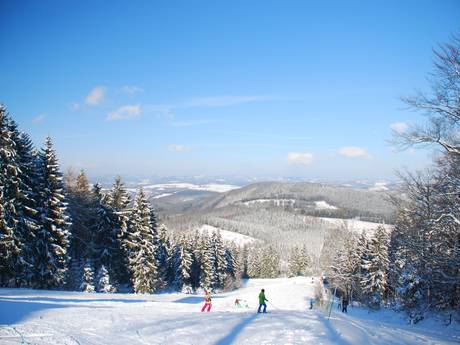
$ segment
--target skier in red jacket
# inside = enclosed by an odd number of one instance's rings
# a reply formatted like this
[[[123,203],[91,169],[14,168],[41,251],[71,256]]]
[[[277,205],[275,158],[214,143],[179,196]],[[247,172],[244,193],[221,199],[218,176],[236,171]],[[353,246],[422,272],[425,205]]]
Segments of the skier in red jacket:
[[[210,312],[212,305],[211,300],[211,296],[209,291],[205,290],[205,297],[204,299],[205,303],[200,311],[203,312],[206,310],[207,307],[207,312]]]

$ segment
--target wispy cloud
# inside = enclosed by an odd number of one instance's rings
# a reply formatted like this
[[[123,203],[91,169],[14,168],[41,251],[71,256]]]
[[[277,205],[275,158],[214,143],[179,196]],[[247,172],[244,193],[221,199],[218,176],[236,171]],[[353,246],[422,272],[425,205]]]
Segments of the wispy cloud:
[[[278,99],[278,97],[263,95],[237,96],[228,96],[192,97],[175,103],[167,104],[158,104],[146,105],[144,108],[145,112],[156,114],[170,121],[175,118],[175,111],[182,109],[201,108],[216,108],[234,106],[247,103],[268,101]]]
[[[98,86],[91,90],[91,91],[87,96],[85,99],[85,103],[90,106],[93,106],[98,105],[104,100],[106,93],[106,87],[102,86]]]
[[[363,148],[354,146],[350,146],[348,147],[341,147],[338,151],[339,154],[348,157],[355,157],[368,159],[372,159],[372,156]]]
[[[178,152],[185,152],[190,151],[190,147],[186,146],[187,145],[177,144],[173,144],[175,145],[171,145],[168,147],[169,151]]]
[[[126,120],[138,117],[140,114],[140,108],[141,110],[140,104],[136,104],[138,105],[126,105],[119,108],[114,111],[108,113],[107,118],[105,118],[109,121],[124,120]]]
[[[33,123],[38,124],[42,122],[46,118],[46,114],[40,114],[36,116],[32,119],[32,121]]]
[[[126,85],[121,88],[121,91],[131,96],[144,92],[144,89],[140,87],[131,85]]]
[[[313,160],[313,154],[312,154],[308,152],[289,152],[287,158],[287,159],[290,164],[301,165],[309,165]]]
[[[407,130],[408,126],[406,123],[400,122],[395,122],[397,123],[392,123],[390,126],[390,128],[394,131],[398,133],[403,133]]]

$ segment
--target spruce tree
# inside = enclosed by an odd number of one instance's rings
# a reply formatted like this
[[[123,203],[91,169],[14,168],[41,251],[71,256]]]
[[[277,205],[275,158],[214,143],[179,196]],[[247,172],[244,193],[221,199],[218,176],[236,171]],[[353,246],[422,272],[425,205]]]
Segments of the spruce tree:
[[[94,279],[94,268],[92,263],[90,259],[87,259],[87,260],[83,268],[81,281],[80,288],[81,291],[91,293],[95,292]]]
[[[111,189],[104,200],[104,203],[108,208],[113,216],[112,220],[114,236],[118,237],[116,253],[114,257],[114,262],[112,262],[111,269],[114,280],[121,284],[129,284],[131,280],[128,259],[129,254],[123,244],[126,239],[129,216],[129,211],[128,206],[130,202],[129,195],[122,181],[121,177],[117,177]]]
[[[99,269],[97,274],[96,281],[96,286],[97,292],[108,293],[115,292],[115,289],[111,282],[110,276],[108,270],[106,269],[104,265],[102,265]]]
[[[67,252],[70,220],[66,212],[66,206],[62,176],[60,172],[57,158],[50,137],[46,138],[44,147],[39,154],[40,180],[40,195],[39,210],[41,218],[40,227],[36,235],[35,249],[34,286],[41,288],[56,288],[63,284],[68,259]]]
[[[176,245],[173,252],[173,265],[175,269],[175,279],[173,283],[174,288],[185,293],[192,293],[192,271],[193,257],[190,240],[186,237],[182,237]]]
[[[136,293],[151,293],[158,289],[159,285],[159,272],[157,259],[155,255],[156,253],[154,234],[151,221],[151,211],[142,187],[138,191],[130,217],[126,236],[124,240],[124,245],[128,254],[129,266],[131,271],[133,288]]]
[[[16,281],[17,275],[22,275],[24,266],[21,255],[22,245],[20,235],[17,231],[17,225],[19,221],[19,216],[16,207],[20,197],[20,189],[21,183],[20,178],[19,157],[17,151],[16,144],[13,139],[14,134],[11,130],[11,119],[7,113],[5,107],[0,104],[0,254],[0,285],[5,286],[16,286],[21,285]]]
[[[388,282],[387,278],[389,265],[388,254],[388,245],[389,237],[384,227],[379,226],[376,230],[374,235],[371,240],[368,257],[364,261],[364,267],[366,270],[366,274],[363,278],[362,282],[363,290],[370,298],[369,302],[372,307],[379,307],[386,302]]]
[[[15,131],[16,135],[13,136],[16,146],[19,159],[19,175],[21,182],[21,192],[16,204],[16,209],[18,212],[19,220],[16,228],[22,243],[21,256],[24,264],[22,273],[17,271],[17,279],[21,281],[21,285],[29,286],[33,286],[33,271],[35,263],[34,250],[34,245],[36,238],[36,234],[40,226],[40,216],[38,211],[39,191],[38,152],[34,147],[30,138],[27,134],[23,132],[19,133]]]
[[[200,272],[200,284],[201,288],[213,291],[218,287],[218,278],[216,270],[216,260],[215,251],[211,240],[208,235],[203,235],[201,242],[200,265],[201,263]]]

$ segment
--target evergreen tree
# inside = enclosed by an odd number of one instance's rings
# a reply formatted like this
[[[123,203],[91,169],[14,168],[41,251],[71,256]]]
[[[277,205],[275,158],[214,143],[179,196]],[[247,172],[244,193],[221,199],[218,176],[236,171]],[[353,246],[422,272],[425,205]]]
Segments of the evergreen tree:
[[[366,270],[366,274],[363,278],[362,283],[363,290],[370,298],[369,302],[371,306],[379,307],[386,302],[388,283],[387,277],[389,264],[388,253],[388,244],[389,238],[384,226],[379,226],[376,230],[374,235],[371,240],[370,244],[368,257],[363,261],[364,267]]]
[[[85,260],[89,259],[94,263],[98,258],[95,246],[95,239],[96,231],[95,226],[98,222],[98,218],[95,198],[91,192],[89,182],[83,169],[81,170],[72,185],[66,186],[67,196],[69,204],[68,210],[72,220],[72,224],[70,228],[70,240],[69,253],[72,260]]]
[[[201,241],[200,266],[200,286],[204,289],[214,291],[218,286],[218,278],[216,270],[216,260],[215,251],[210,238],[206,235],[204,235]]]
[[[19,220],[16,228],[22,243],[21,254],[24,269],[21,277],[21,272],[17,271],[17,278],[21,283],[21,285],[32,286],[33,282],[35,260],[34,253],[34,245],[36,238],[36,234],[40,226],[40,221],[38,209],[39,189],[38,153],[34,147],[30,138],[27,134],[23,132],[19,133],[15,131],[16,135],[13,136],[16,146],[19,159],[19,175],[21,182],[21,192],[16,204],[16,209],[18,212]]]
[[[96,281],[97,283],[96,287],[98,292],[108,293],[115,292],[115,289],[111,283],[110,276],[108,271],[103,264],[99,269],[97,275]]]
[[[228,265],[226,259],[226,250],[223,243],[220,231],[216,231],[212,233],[210,238],[212,249],[213,247],[213,255],[215,259],[215,267],[216,279],[217,279],[215,288],[223,288],[225,283],[227,272]]]
[[[39,208],[41,219],[40,228],[37,232],[35,246],[35,255],[34,286],[41,288],[54,288],[62,286],[66,270],[68,258],[67,254],[68,238],[69,218],[66,213],[66,205],[62,177],[50,137],[46,138],[44,147],[39,155],[40,165],[40,197]]]
[[[305,247],[295,247],[291,249],[291,254],[289,258],[289,276],[304,276],[308,274],[308,270],[310,265],[310,259],[307,252]]]
[[[132,275],[132,282],[135,293],[151,293],[158,289],[159,285],[159,273],[158,264],[156,256],[156,249],[153,230],[151,227],[151,211],[142,188],[140,188],[136,197],[130,217],[129,224],[126,236],[124,240],[124,245],[128,253],[129,263]]]
[[[94,270],[92,262],[88,259],[85,264],[83,268],[81,281],[80,288],[81,291],[91,293],[95,292],[94,279]]]
[[[100,184],[96,183],[93,188],[92,194],[93,193],[96,204],[96,212],[97,218],[94,227],[94,240],[95,256],[98,267],[104,266],[110,276],[117,276],[117,272],[121,271],[124,264],[123,257],[124,253],[121,246],[121,240],[118,233],[116,224],[117,218],[112,208],[106,204],[106,196],[102,193]]]
[[[173,253],[173,265],[175,269],[175,279],[173,285],[175,289],[187,293],[192,293],[192,280],[191,282],[192,274],[193,255],[190,241],[187,237],[182,237],[179,242],[175,247]]]
[[[128,259],[129,253],[123,245],[126,239],[129,216],[129,211],[128,207],[130,200],[128,193],[122,181],[121,177],[117,177],[111,189],[104,200],[106,205],[109,209],[113,216],[112,222],[114,235],[118,238],[116,254],[114,257],[115,260],[110,267],[111,267],[113,277],[119,284],[129,284],[131,280]]]
[[[0,105],[0,254],[0,285],[5,286],[14,286],[21,285],[16,281],[17,275],[22,275],[24,266],[21,255],[22,245],[20,235],[16,230],[19,220],[19,216],[16,209],[17,203],[20,198],[20,189],[21,183],[20,178],[19,157],[17,151],[16,144],[13,139],[14,134],[11,130],[11,120],[4,106]]]

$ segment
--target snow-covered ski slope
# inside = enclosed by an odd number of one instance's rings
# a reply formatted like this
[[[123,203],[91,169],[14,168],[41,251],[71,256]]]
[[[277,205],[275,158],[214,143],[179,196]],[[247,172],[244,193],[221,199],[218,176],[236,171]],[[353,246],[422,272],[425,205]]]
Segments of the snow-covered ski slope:
[[[426,321],[411,327],[404,321],[402,315],[390,311],[372,312],[357,308],[351,309],[348,315],[340,314],[335,307],[329,320],[319,310],[308,310],[308,302],[314,291],[311,278],[291,278],[293,279],[249,280],[240,290],[213,296],[213,309],[211,313],[200,313],[203,297],[183,294],[142,295],[124,294],[94,294],[14,289],[0,289],[0,344],[192,344],[339,344],[343,345],[354,344],[361,345],[384,344],[458,344],[460,340],[460,329],[457,323],[447,327],[438,321]],[[257,296],[261,288],[265,287],[269,314],[256,314]],[[247,300],[250,309],[236,309],[233,304],[236,298]]]

